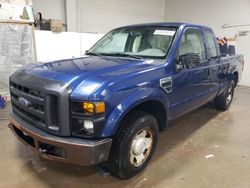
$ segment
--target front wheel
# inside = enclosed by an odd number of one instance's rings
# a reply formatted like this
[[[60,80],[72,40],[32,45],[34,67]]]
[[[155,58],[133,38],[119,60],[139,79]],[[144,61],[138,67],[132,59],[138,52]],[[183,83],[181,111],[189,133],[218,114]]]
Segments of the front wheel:
[[[235,86],[235,82],[234,81],[230,81],[228,84],[228,86],[225,92],[220,95],[217,97],[216,97],[215,101],[215,105],[217,109],[223,110],[227,110],[230,106],[232,102],[233,99]]]
[[[124,179],[128,179],[136,175],[140,172],[146,167],[148,163],[151,158],[156,146],[158,134],[158,125],[157,121],[154,116],[143,112],[136,112],[127,117],[122,125],[122,129],[114,139],[112,146],[108,163],[108,167],[112,174],[120,178]]]

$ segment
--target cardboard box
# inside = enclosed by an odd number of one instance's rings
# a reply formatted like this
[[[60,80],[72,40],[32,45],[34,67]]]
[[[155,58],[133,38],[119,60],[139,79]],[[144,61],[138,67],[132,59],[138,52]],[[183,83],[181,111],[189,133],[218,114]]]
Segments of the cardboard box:
[[[61,20],[53,19],[51,19],[51,31],[54,32],[62,32],[63,28],[63,24]]]

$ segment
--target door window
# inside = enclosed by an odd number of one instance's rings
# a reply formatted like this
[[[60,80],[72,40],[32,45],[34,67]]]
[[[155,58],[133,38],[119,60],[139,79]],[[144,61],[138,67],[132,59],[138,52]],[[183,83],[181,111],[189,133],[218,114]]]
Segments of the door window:
[[[200,30],[196,29],[187,29],[183,35],[180,43],[178,52],[179,56],[188,54],[192,54],[194,53],[198,55],[199,55],[201,64],[206,58],[205,49]]]

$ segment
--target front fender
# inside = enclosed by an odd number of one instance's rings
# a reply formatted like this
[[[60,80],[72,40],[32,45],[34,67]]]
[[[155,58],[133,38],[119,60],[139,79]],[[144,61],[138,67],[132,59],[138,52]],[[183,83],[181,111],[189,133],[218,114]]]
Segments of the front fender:
[[[127,113],[138,105],[144,103],[142,102],[151,101],[157,101],[164,105],[164,106],[166,110],[166,116],[168,113],[169,102],[167,96],[161,89],[149,88],[142,88],[137,90],[130,93],[127,97],[122,99],[112,111],[107,119],[107,120],[103,129],[102,134],[103,137],[113,136],[116,132],[120,123]]]

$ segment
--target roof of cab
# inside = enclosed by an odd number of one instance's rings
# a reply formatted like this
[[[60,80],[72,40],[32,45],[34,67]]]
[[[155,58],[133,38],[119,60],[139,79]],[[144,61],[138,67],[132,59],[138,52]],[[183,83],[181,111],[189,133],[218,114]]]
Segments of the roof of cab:
[[[211,28],[206,26],[193,24],[189,23],[175,22],[161,22],[157,23],[146,23],[138,24],[130,25],[121,27],[119,28],[130,27],[136,27],[151,26],[157,26],[162,27],[167,26],[178,27],[182,26],[185,27],[190,26],[188,27],[193,27],[204,28],[212,30],[211,29]]]

